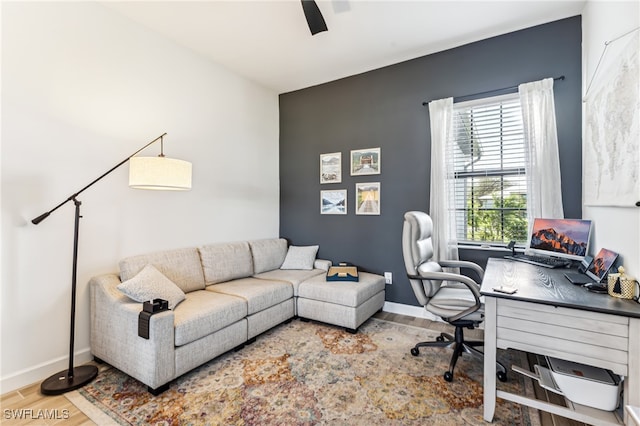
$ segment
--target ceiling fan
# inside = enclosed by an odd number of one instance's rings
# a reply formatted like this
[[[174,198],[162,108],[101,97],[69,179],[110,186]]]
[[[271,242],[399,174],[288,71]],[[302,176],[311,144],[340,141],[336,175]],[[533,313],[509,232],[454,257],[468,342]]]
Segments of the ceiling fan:
[[[326,23],[320,10],[315,0],[301,0],[303,11],[310,30],[312,35],[329,30],[328,29]]]

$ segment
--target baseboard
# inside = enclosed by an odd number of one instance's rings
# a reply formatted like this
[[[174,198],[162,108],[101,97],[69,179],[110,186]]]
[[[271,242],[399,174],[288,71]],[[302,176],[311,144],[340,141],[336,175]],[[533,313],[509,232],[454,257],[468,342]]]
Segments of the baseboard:
[[[428,319],[434,321],[441,321],[440,318],[435,316],[427,311],[422,307],[410,305],[401,304],[393,302],[389,302],[385,301],[383,308],[383,311],[386,312]]]
[[[3,395],[7,393],[44,380],[52,375],[69,368],[69,360],[68,356],[64,356],[14,373],[0,378],[0,394]],[[89,347],[85,349],[75,352],[74,365],[81,365],[91,361],[92,357]]]

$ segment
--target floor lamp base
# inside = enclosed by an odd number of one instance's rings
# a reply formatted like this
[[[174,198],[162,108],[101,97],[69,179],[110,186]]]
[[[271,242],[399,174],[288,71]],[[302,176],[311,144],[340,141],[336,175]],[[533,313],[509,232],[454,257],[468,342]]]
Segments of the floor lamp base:
[[[57,395],[77,389],[92,381],[98,374],[98,367],[91,365],[85,365],[73,368],[73,376],[70,377],[68,369],[55,374],[43,381],[41,385],[41,393],[45,395]]]

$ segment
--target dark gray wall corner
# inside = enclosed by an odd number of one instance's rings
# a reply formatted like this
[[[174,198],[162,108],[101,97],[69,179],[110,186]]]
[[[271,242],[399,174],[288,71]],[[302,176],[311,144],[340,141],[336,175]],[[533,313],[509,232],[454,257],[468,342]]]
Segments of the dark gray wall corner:
[[[512,86],[525,82],[564,75],[566,80],[555,82],[554,89],[562,178],[563,203],[566,217],[582,217],[581,63],[581,17],[577,16],[485,40],[310,88],[280,95],[280,234],[296,245],[320,244],[319,257],[337,262],[346,260],[374,273],[393,272],[394,284],[387,287],[386,301],[412,305],[416,302],[405,275],[401,251],[401,235],[404,212],[411,210],[429,211],[430,135],[428,108],[422,106],[422,102],[451,96],[456,97]],[[355,215],[355,184],[361,182],[381,182],[381,214],[377,216]],[[350,150],[381,147],[381,175],[349,176]],[[320,215],[320,190],[347,189],[348,215]],[[320,185],[320,153],[342,152],[342,183]],[[486,261],[487,254],[474,250],[470,257],[481,262]],[[461,252],[461,258],[469,254],[468,250]]]

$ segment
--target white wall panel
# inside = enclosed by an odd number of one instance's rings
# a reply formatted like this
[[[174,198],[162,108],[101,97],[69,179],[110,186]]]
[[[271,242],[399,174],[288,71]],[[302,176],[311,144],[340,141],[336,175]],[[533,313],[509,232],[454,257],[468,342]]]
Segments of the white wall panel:
[[[70,202],[36,227],[30,220],[51,208],[165,131],[165,155],[193,162],[193,189],[189,192],[160,192],[133,190],[127,187],[128,165],[123,166],[79,196],[82,206],[79,246],[78,297],[75,348],[80,354],[75,364],[89,359],[89,326],[88,281],[92,275],[117,270],[117,262],[125,256],[158,250],[225,241],[279,236],[278,129],[278,94],[250,82],[98,4],[85,2],[6,2],[2,4],[2,127],[1,131],[2,195],[1,393],[44,378],[67,366],[74,209]],[[154,157],[159,151],[158,143],[143,152]]]

